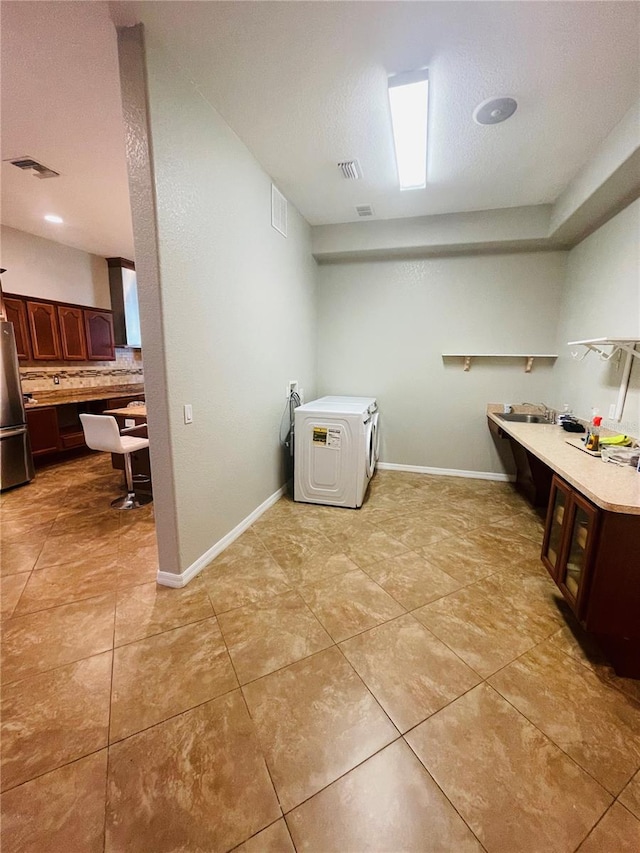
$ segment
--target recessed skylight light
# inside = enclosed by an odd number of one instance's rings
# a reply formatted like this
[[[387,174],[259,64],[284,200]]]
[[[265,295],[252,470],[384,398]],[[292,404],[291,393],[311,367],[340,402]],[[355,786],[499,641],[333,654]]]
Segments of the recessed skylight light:
[[[61,224],[63,223],[63,219],[59,216],[54,214],[48,214],[44,216],[45,220],[51,223],[57,224]]]
[[[389,93],[398,175],[401,190],[420,189],[426,186],[427,119],[428,113],[428,72],[426,68],[418,71],[400,74],[390,77],[388,81]]]

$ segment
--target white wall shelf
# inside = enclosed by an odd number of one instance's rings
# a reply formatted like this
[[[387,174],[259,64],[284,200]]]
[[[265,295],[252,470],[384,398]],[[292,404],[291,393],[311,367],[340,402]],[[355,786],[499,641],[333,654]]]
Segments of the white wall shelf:
[[[640,359],[640,352],[635,347],[640,342],[638,338],[611,338],[602,338],[590,339],[568,342],[569,347],[584,347],[584,351],[581,355],[579,350],[572,350],[572,357],[580,362],[591,352],[597,353],[602,361],[609,361],[617,355],[625,354],[625,358],[616,405],[614,420],[621,421],[628,388],[632,364],[634,356]]]
[[[463,359],[463,368],[466,373],[470,370],[472,359],[481,358],[521,359],[526,360],[524,369],[526,373],[530,373],[535,359],[557,359],[559,354],[550,354],[536,353],[532,354],[522,353],[472,353],[468,354],[456,353],[442,353],[442,358],[459,358]]]

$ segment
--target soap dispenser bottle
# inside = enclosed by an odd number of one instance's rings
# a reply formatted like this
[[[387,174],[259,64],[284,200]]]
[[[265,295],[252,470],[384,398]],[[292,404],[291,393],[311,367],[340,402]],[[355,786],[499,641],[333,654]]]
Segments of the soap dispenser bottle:
[[[585,446],[588,451],[596,452],[599,448],[599,437],[600,427],[602,420],[602,416],[594,416],[590,427]]]

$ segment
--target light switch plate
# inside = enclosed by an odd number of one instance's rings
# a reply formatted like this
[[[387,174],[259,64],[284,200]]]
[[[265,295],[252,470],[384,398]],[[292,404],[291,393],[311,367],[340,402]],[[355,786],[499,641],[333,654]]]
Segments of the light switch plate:
[[[184,404],[184,424],[191,424],[193,421],[193,415],[192,404]]]
[[[608,415],[609,419],[615,419],[616,413],[616,404],[612,403],[609,408],[609,410]]]

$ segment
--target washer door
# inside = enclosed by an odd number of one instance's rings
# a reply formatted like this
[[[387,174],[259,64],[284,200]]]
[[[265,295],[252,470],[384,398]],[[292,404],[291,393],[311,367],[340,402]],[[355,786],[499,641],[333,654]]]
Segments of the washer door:
[[[379,457],[379,451],[380,439],[378,419],[380,414],[376,411],[372,416],[374,439],[374,463],[378,461]],[[375,469],[375,463],[374,466]]]
[[[365,436],[366,459],[365,462],[367,479],[371,478],[375,469],[376,459],[376,447],[377,431],[376,426],[377,420],[374,415],[365,425],[366,429]]]

